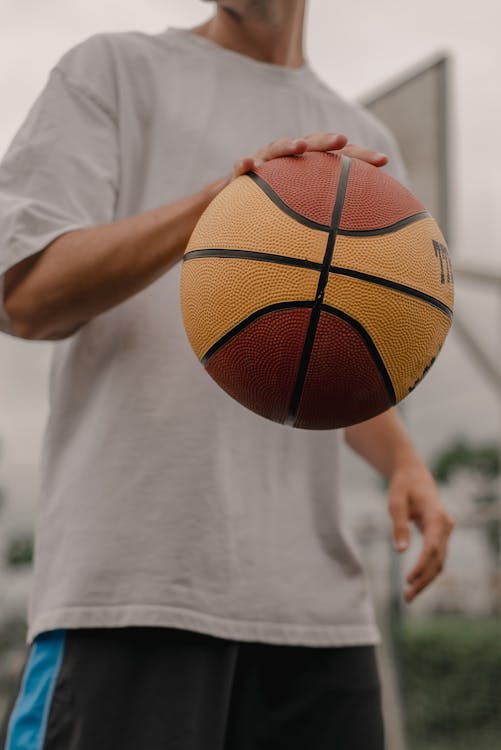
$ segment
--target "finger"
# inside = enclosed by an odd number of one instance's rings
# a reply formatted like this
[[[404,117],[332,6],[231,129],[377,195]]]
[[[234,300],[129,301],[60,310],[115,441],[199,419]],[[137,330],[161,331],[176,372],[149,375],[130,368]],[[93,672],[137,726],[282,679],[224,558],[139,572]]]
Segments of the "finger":
[[[408,547],[410,539],[409,516],[409,511],[406,493],[398,487],[398,485],[392,484],[390,488],[388,500],[388,505],[389,511],[393,524],[393,538],[396,551],[402,552]]]
[[[409,603],[425,588],[443,571],[443,562],[438,560],[435,564],[427,568],[420,577],[414,580],[413,584],[409,586],[405,594],[405,600]]]
[[[348,140],[345,135],[336,133],[314,133],[303,137],[307,144],[307,151],[320,151],[339,150],[346,146]]]
[[[411,602],[416,596],[439,576],[444,567],[445,553],[430,561],[419,576],[413,579],[409,585],[405,594],[405,598],[407,602]]]
[[[388,163],[389,159],[387,155],[381,152],[380,152],[353,144],[348,144],[343,148],[341,149],[341,153],[351,157],[356,158],[376,166],[383,166]]]
[[[253,157],[245,157],[235,162],[232,175],[232,178],[235,178],[239,176],[244,174],[254,168],[254,161]]]
[[[453,520],[446,511],[442,511],[421,519],[424,533],[423,548],[419,559],[414,567],[407,576],[407,582],[412,583],[417,579],[422,576],[426,568],[433,565],[438,561],[442,564],[445,559],[448,540],[454,526]]]
[[[266,161],[284,156],[295,155],[303,153],[307,149],[307,145],[305,139],[279,139],[258,150],[254,157],[256,166],[259,166]]]
[[[410,602],[414,599],[416,595],[432,582],[439,574],[442,571],[446,555],[446,549],[445,542],[441,544],[437,541],[432,541],[424,546],[421,556],[413,570],[408,574],[407,579],[409,586],[405,596],[406,601]]]
[[[426,574],[426,571],[432,569],[442,558],[444,554],[443,547],[439,538],[435,533],[428,532],[428,534],[425,538],[424,544],[419,558],[415,566],[408,574],[406,579],[409,584],[412,584]]]

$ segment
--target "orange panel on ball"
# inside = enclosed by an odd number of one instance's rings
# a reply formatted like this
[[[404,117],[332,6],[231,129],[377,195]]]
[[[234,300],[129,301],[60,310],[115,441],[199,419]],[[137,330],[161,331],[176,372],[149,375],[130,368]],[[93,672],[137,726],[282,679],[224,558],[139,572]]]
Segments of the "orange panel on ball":
[[[190,239],[186,252],[195,250],[216,248],[276,254],[321,263],[323,259],[328,235],[327,231],[312,228],[300,224],[277,206],[250,177],[242,176],[228,185],[212,202],[200,219]]]
[[[421,379],[439,351],[450,327],[450,319],[442,312],[426,302],[408,295],[364,281],[335,275],[331,275],[328,282],[324,299],[325,304],[338,308],[360,322],[375,344],[390,376],[398,401],[405,397]]]
[[[184,262],[181,284],[181,303],[185,327],[192,346],[200,360],[215,343],[247,317],[259,310],[273,304],[301,300],[314,300],[319,276],[318,271],[245,259],[221,258],[195,258]]]
[[[337,235],[332,265],[384,278],[414,288],[452,308],[454,300],[454,294],[452,273],[444,238],[435,221],[431,217],[417,221],[391,233],[366,237]]]

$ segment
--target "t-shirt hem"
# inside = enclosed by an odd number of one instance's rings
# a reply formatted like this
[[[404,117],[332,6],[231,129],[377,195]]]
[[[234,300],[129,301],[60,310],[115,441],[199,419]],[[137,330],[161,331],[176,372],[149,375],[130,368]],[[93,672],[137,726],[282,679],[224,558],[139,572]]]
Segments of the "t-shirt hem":
[[[87,628],[148,627],[171,627],[235,641],[260,642],[279,645],[315,646],[319,647],[338,646],[375,645],[382,641],[377,625],[371,623],[326,625],[252,621],[223,618],[185,609],[162,606],[126,605],[128,606],[112,605],[91,607],[63,608],[44,613],[35,617],[29,627],[27,639],[29,645],[39,633],[59,629]]]

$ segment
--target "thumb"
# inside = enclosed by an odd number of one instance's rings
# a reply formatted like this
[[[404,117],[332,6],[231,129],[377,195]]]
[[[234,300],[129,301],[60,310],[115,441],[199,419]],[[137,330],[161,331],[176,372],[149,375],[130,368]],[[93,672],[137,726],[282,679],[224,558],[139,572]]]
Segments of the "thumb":
[[[388,503],[389,512],[393,523],[393,537],[395,549],[399,552],[405,551],[409,544],[410,539],[409,516],[409,512],[406,492],[401,488],[394,484],[390,484]]]

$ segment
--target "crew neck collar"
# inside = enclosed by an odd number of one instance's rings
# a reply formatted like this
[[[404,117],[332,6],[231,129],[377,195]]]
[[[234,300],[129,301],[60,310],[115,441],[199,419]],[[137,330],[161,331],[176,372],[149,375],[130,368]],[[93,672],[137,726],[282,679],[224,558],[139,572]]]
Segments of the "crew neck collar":
[[[164,31],[167,36],[187,46],[197,47],[212,55],[217,55],[256,72],[286,80],[299,81],[310,76],[312,71],[306,58],[301,66],[294,68],[258,60],[237,51],[226,48],[207,38],[193,32],[189,29],[170,26]]]

